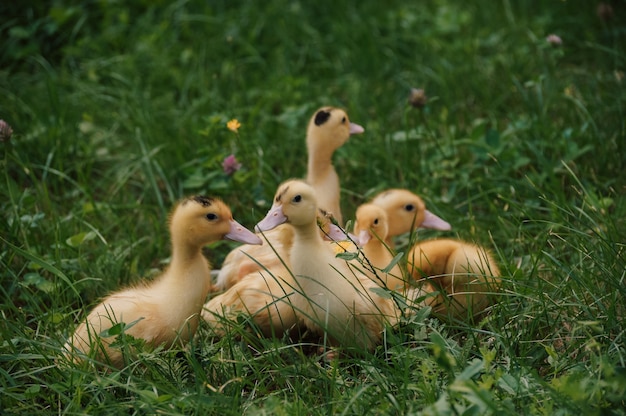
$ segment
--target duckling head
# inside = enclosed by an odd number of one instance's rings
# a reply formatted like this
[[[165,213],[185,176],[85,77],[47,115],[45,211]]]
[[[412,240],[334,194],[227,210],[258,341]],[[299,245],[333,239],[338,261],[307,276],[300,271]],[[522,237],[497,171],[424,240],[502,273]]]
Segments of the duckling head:
[[[187,244],[200,247],[211,242],[222,239],[226,239],[251,244],[262,244],[262,240],[256,235],[233,219],[231,211],[227,205],[219,199],[203,196],[195,196],[182,200],[173,212],[170,218],[170,232],[175,241],[185,241]]]
[[[304,226],[315,222],[318,211],[314,188],[302,180],[288,180],[279,186],[274,198],[273,204],[265,217],[256,225],[256,229],[263,231],[268,231],[283,223],[288,223],[294,226]]]
[[[346,112],[341,109],[333,107],[322,107],[316,111],[309,121],[307,132],[307,147],[310,152],[322,149],[326,149],[332,152],[342,146],[349,138],[353,134],[359,134],[364,132],[364,128],[356,123],[351,123]]]
[[[384,209],[371,203],[360,205],[356,212],[356,219],[354,229],[354,233],[358,238],[359,245],[364,246],[373,238],[378,238],[382,240],[386,240],[388,233],[388,223],[387,214]]]
[[[430,228],[440,230],[451,230],[450,224],[434,214],[427,210],[423,201],[420,197],[405,189],[391,189],[382,192],[372,199],[371,203],[380,206],[386,211],[389,221],[389,225],[388,236],[394,236],[406,233],[419,227],[424,228]]]

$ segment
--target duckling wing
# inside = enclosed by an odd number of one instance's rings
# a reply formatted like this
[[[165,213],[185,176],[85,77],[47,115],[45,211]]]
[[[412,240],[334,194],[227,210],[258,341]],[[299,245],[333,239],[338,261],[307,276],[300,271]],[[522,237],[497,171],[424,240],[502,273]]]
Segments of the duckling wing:
[[[288,270],[283,265],[276,265],[268,270],[254,272],[244,277],[225,292],[215,297],[205,304],[202,314],[203,319],[212,327],[216,334],[223,335],[227,332],[225,328],[228,319],[235,319],[242,314],[249,315],[259,330],[266,336],[279,335],[294,325],[297,319],[295,311],[291,305],[289,297],[293,292],[294,281]]]

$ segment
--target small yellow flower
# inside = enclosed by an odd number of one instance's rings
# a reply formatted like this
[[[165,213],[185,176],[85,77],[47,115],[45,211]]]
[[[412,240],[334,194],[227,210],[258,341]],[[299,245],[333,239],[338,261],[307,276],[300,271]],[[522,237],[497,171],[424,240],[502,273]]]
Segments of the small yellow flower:
[[[356,252],[358,249],[351,241],[347,240],[343,241],[339,241],[332,244],[335,254],[339,254],[347,252]]]
[[[236,133],[237,133],[239,128],[240,128],[241,124],[237,119],[233,119],[227,122],[227,128],[232,131]]]

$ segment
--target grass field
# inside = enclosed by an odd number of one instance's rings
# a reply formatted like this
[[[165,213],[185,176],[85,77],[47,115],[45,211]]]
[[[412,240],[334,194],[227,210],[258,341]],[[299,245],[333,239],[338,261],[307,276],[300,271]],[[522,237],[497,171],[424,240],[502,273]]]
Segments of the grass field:
[[[483,415],[490,414],[626,414],[626,251],[626,2],[504,0],[491,2],[419,1],[309,2],[274,0],[265,2],[193,1],[57,2],[51,5],[0,6],[3,46],[0,52],[0,118],[12,126],[13,137],[0,143],[0,281],[0,414],[265,414],[270,415],[365,414]],[[419,238],[449,236],[477,242],[493,249],[504,274],[499,300],[479,324],[445,323],[420,312],[388,335],[373,354],[324,362],[310,347],[279,339],[259,339],[245,334],[243,321],[233,327],[233,335],[214,340],[203,326],[187,349],[145,351],[125,369],[104,374],[84,365],[57,366],[61,348],[79,320],[108,292],[156,274],[168,260],[167,212],[181,196],[200,193],[223,197],[241,224],[251,227],[265,215],[277,185],[286,178],[304,176],[306,167],[305,130],[310,115],[323,104],[342,107],[366,130],[335,153],[335,166],[341,177],[344,217],[351,218],[357,206],[385,187],[407,187],[423,196],[431,210],[452,224],[452,232],[420,232]],[[207,255],[217,269],[233,244],[224,242],[208,246]],[[429,99],[422,109],[408,105],[409,89],[422,87]],[[222,159],[233,153],[243,167],[231,176],[222,172]],[[236,135],[225,126],[232,118],[242,123]]]

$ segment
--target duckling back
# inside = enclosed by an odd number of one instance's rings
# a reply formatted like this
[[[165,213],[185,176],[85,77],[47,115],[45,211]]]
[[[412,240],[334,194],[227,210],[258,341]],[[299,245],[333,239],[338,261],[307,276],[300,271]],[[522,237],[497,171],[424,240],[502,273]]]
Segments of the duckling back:
[[[291,302],[291,296],[294,291],[294,281],[290,271],[282,264],[273,264],[271,268],[253,272],[245,276],[223,293],[214,297],[205,304],[201,317],[208,323],[215,335],[224,337],[228,332],[229,322],[234,321],[243,316],[250,319],[253,324],[253,328],[259,331],[261,335],[268,337],[275,336],[279,337],[298,323],[296,313]]]
[[[430,303],[435,313],[449,319],[470,319],[481,314],[492,303],[492,297],[497,291],[500,285],[500,271],[491,253],[485,248],[458,240],[446,239],[437,239],[417,243],[408,255],[408,270],[416,281],[427,281],[440,291],[440,295],[431,299]]]

